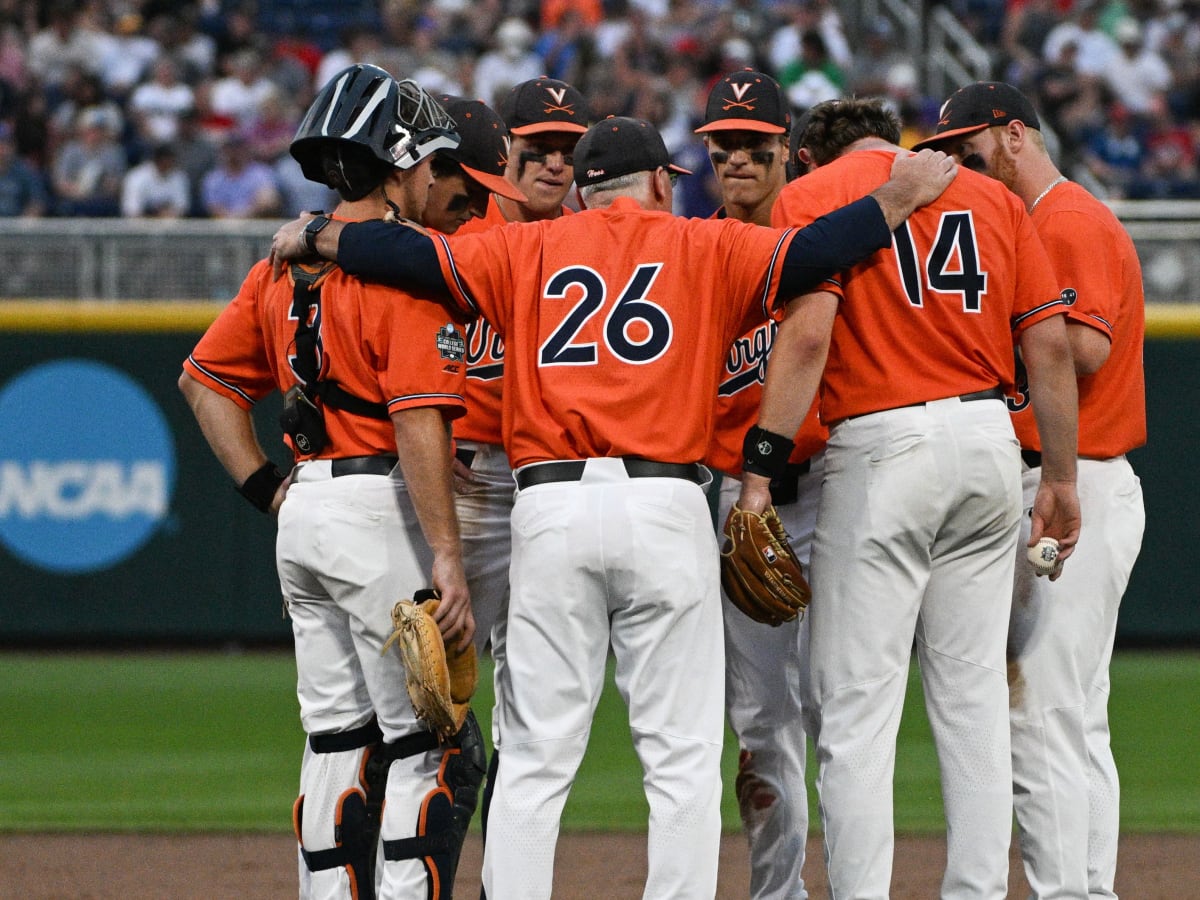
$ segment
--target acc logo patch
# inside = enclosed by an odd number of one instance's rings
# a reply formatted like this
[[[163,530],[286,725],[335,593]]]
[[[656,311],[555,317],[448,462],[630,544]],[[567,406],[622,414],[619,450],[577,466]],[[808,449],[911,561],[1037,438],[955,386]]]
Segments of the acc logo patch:
[[[1077,293],[1075,289],[1071,288],[1066,288],[1061,291],[1060,300],[1066,305],[1070,306],[1075,304],[1077,300]]]
[[[458,331],[452,323],[447,323],[437,332],[436,344],[441,358],[459,362],[463,360],[466,350],[466,344],[464,336]]]

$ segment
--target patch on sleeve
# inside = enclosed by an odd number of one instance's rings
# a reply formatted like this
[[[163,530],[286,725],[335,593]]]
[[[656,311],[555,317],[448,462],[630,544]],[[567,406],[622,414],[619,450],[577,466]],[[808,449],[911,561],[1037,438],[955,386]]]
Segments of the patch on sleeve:
[[[456,361],[463,361],[466,346],[464,336],[458,331],[453,323],[448,323],[438,330],[436,341],[438,350],[441,358]]]

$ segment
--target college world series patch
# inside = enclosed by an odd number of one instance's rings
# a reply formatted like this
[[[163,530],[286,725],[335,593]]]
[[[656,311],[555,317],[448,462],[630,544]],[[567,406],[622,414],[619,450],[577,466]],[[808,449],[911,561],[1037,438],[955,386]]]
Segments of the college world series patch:
[[[453,323],[448,323],[438,331],[436,342],[439,353],[442,358],[461,363],[465,355],[466,345],[464,336],[456,328]]]

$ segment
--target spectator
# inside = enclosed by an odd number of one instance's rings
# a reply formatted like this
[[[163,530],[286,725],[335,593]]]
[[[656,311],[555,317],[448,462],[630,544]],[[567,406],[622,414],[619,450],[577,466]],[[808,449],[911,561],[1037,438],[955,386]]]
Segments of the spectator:
[[[248,142],[244,135],[235,132],[227,137],[221,149],[218,165],[204,176],[201,187],[204,213],[213,218],[260,218],[278,216],[282,211],[282,198],[272,169],[263,163],[253,159]]]
[[[164,143],[154,147],[149,158],[128,171],[122,183],[121,202],[121,216],[128,218],[179,218],[187,215],[190,208],[190,186],[187,175],[179,165],[174,147]]]
[[[44,182],[37,170],[18,155],[13,126],[7,122],[0,122],[0,217],[39,217],[47,214],[48,200]]]
[[[289,153],[285,153],[272,164],[272,170],[280,192],[282,213],[286,216],[294,216],[306,211],[329,211],[338,205],[339,198],[336,192],[324,185],[306,178],[299,164]]]
[[[209,103],[214,113],[232,120],[236,127],[243,127],[249,124],[258,113],[260,107],[266,98],[277,91],[277,87],[264,73],[264,63],[261,53],[254,49],[244,49],[229,57],[229,73],[213,81]]]
[[[103,116],[106,126],[114,136],[122,136],[125,125],[125,117],[120,105],[106,95],[100,77],[81,66],[70,66],[61,82],[60,101],[49,111],[48,132],[52,148],[57,148],[75,135],[81,113],[85,110],[99,111]]]
[[[199,114],[194,110],[186,112],[180,119],[178,136],[174,142],[178,163],[188,178],[190,198],[188,212],[188,216],[201,217],[206,215],[201,194],[201,187],[205,175],[217,165],[218,159],[217,145],[206,133],[201,126]]]
[[[1000,66],[1005,75],[1005,80],[1016,85],[1032,85],[1043,65],[1042,50],[1046,37],[1053,28],[1063,20],[1062,4],[1055,0],[1010,0],[1003,23],[999,40],[1001,59]],[[1047,60],[1047,64],[1054,65],[1053,61]]]
[[[125,99],[136,85],[144,78],[156,59],[160,56],[162,49],[157,40],[144,32],[144,22],[140,14],[130,12],[119,15],[111,24],[111,30],[101,34],[98,39],[100,57],[95,63],[106,93],[111,97]]]
[[[1122,18],[1116,25],[1114,34],[1119,50],[1112,58],[1104,74],[1105,82],[1117,101],[1123,104],[1135,117],[1149,117],[1157,107],[1166,104],[1166,92],[1171,87],[1172,76],[1167,64],[1157,52],[1144,45],[1142,27],[1135,18]]]
[[[147,145],[173,141],[177,138],[179,131],[179,121],[182,115],[194,108],[195,101],[194,92],[190,86],[181,80],[179,66],[172,58],[164,56],[155,62],[151,71],[151,79],[137,86],[130,95],[127,107],[139,141]]]
[[[1099,27],[1100,0],[1079,0],[1070,17],[1057,25],[1047,34],[1042,50],[1042,59],[1049,62],[1059,58],[1061,45],[1069,41],[1074,42],[1077,48],[1076,64],[1079,74],[1087,76],[1102,77],[1118,50],[1116,42]]]
[[[801,110],[810,108],[821,102],[842,97],[846,82],[845,74],[831,56],[824,40],[818,31],[810,30],[801,35],[800,57],[780,70],[779,78],[793,107]]]
[[[190,6],[165,13],[158,13],[151,18],[149,25],[150,33],[154,35],[162,48],[162,54],[175,60],[180,69],[182,79],[189,84],[214,76],[216,62],[216,43],[214,39],[197,28],[197,11]]]
[[[532,48],[544,61],[545,74],[553,78],[571,83],[582,82],[596,52],[592,29],[585,21],[580,11],[574,8],[567,8],[562,11],[556,26],[544,31]]]
[[[82,110],[78,118],[78,136],[66,142],[55,157],[52,173],[53,190],[57,197],[56,211],[59,216],[117,216],[120,212],[119,200],[122,181],[128,165],[126,153],[116,139],[104,110],[96,107]]]
[[[543,73],[544,61],[531,50],[534,37],[533,31],[523,19],[513,17],[502,21],[495,34],[495,47],[480,56],[475,69],[473,88],[474,96],[493,108],[498,108],[514,85],[535,79]]]
[[[1100,182],[1110,199],[1121,199],[1127,196],[1130,187],[1141,171],[1145,160],[1145,148],[1134,128],[1134,122],[1128,110],[1119,103],[1114,103],[1109,107],[1107,119],[1103,128],[1091,137],[1083,151],[1083,162],[1088,172]]]
[[[849,88],[854,95],[862,97],[882,95],[887,91],[889,75],[897,64],[905,63],[911,66],[911,59],[897,43],[896,27],[888,17],[880,14],[868,24],[861,44],[854,54],[846,75]]]
[[[1188,127],[1174,122],[1166,105],[1156,108],[1145,140],[1146,152],[1140,175],[1128,192],[1131,199],[1200,199],[1200,173],[1197,166],[1198,150],[1195,136]]]
[[[288,150],[300,121],[300,112],[287,96],[277,92],[266,97],[249,123],[241,132],[249,144],[252,157],[272,167],[280,157],[289,155]]]
[[[99,58],[99,36],[79,23],[80,15],[73,0],[56,0],[49,9],[47,26],[32,37],[28,45],[27,64],[29,71],[49,94],[51,106],[55,105],[68,74],[72,67],[93,72]]]
[[[788,23],[776,31],[769,44],[768,60],[773,71],[782,72],[787,66],[800,58],[802,54],[803,35],[814,30],[822,37],[830,57],[840,68],[852,64],[852,55],[841,15],[828,0],[800,0],[781,5],[781,13],[789,17]]]

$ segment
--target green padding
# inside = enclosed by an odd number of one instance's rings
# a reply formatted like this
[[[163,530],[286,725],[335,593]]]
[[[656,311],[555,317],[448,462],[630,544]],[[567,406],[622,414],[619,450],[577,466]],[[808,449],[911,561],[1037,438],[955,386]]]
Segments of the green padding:
[[[0,642],[59,641],[287,641],[291,630],[283,617],[274,560],[275,524],[245,503],[209,450],[176,386],[181,364],[199,335],[140,333],[20,334],[0,332],[0,392],[9,380],[36,364],[64,358],[95,360],[123,370],[149,393],[168,419],[177,451],[176,483],[168,514],[155,535],[134,555],[109,569],[76,575],[57,575],[24,562],[0,544]],[[1196,461],[1200,431],[1200,340],[1149,339],[1145,352],[1150,442],[1130,456],[1144,489],[1148,523],[1142,550],[1121,613],[1118,636],[1125,641],[1200,642],[1200,554],[1195,550],[1200,509],[1200,473]],[[288,461],[277,423],[279,401],[272,397],[255,410],[258,433],[269,453],[280,463]],[[6,457],[6,435],[0,431],[0,465]],[[714,484],[709,497],[715,506],[719,485]],[[70,420],[72,409],[55,411]]]

